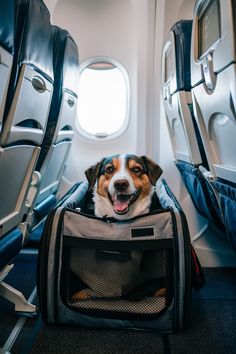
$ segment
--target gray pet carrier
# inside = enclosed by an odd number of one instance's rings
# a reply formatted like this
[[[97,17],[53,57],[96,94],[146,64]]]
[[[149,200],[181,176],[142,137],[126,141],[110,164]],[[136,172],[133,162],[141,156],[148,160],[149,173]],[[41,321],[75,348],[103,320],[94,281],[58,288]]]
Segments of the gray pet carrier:
[[[38,292],[41,312],[44,320],[49,323],[68,324],[96,327],[152,329],[163,333],[174,332],[183,328],[188,321],[192,281],[194,277],[196,287],[201,287],[203,280],[200,265],[190,243],[188,228],[185,217],[179,205],[164,181],[158,181],[156,188],[156,203],[154,208],[147,214],[123,221],[117,221],[113,219],[95,217],[88,209],[90,196],[85,182],[75,185],[65,198],[49,215],[45,226],[40,249],[38,267]]]

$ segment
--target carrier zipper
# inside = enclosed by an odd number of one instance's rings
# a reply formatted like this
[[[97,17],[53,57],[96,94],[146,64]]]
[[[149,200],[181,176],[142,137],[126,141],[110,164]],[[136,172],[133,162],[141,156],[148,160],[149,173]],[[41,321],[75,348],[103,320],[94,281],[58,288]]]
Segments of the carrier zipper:
[[[112,217],[106,217],[108,216],[101,217],[97,217],[97,216],[85,213],[79,210],[76,210],[71,208],[65,207],[65,210],[77,214],[79,214],[88,218],[92,219],[99,220],[106,223],[117,223],[117,222],[121,223],[125,223],[130,221],[137,220],[137,219],[153,215],[161,214],[162,213],[169,212],[171,208],[165,208],[158,210],[154,210],[149,213],[141,214],[129,219],[123,220],[119,220]]]
[[[61,232],[61,228],[63,221],[64,216],[66,209],[67,208],[62,208],[62,209],[59,216],[57,228],[56,239],[55,245],[54,264],[55,274],[59,274],[59,262],[60,256],[59,258],[60,247],[60,243],[62,242],[62,238],[58,236]],[[57,277],[54,277],[54,315],[56,323],[58,320],[58,313],[57,294],[57,290],[56,292],[58,279]]]
[[[183,233],[183,240],[185,264],[185,287],[184,294],[183,323],[184,328],[188,322],[190,310],[191,294],[191,261],[190,242],[189,233],[187,223],[183,211],[177,207],[180,217]],[[177,245],[178,240],[176,237],[176,247],[178,250],[179,246]],[[178,284],[179,282],[179,276],[177,282]],[[178,263],[178,268],[179,266],[179,261]],[[176,225],[176,221],[175,219],[175,223]],[[177,228],[177,224],[175,227]],[[176,305],[176,309],[178,308]],[[174,210],[173,213],[174,215]],[[177,320],[178,316],[176,319]]]
[[[82,182],[79,182],[72,187],[66,194],[65,196],[60,199],[54,209],[51,210],[47,216],[42,235],[40,242],[39,252],[38,256],[37,267],[37,287],[38,291],[39,303],[41,310],[42,316],[45,321],[47,321],[47,304],[46,300],[47,296],[47,280],[45,276],[47,273],[47,263],[42,262],[42,258],[48,260],[48,256],[49,250],[51,230],[55,214],[58,209],[65,201],[78,187]]]
[[[47,263],[42,261],[42,259],[43,259],[47,260],[48,258],[49,247],[50,241],[50,232],[56,209],[54,209],[50,211],[45,223],[43,232],[41,237],[38,257],[37,266],[37,285],[39,301],[39,305],[42,315],[42,316],[45,321],[47,320],[46,315],[47,317],[47,305],[46,301],[47,295],[47,280],[45,276],[46,273],[47,275]]]
[[[179,271],[175,270],[174,275],[174,279],[175,283],[174,286],[175,289],[174,294],[174,304],[175,302],[174,311],[173,328],[173,332],[174,331],[178,329],[179,317],[179,305],[178,307],[179,301],[179,292],[175,290],[178,289],[179,283]],[[179,250],[178,243],[178,236],[177,223],[175,213],[172,207],[170,211],[171,213],[173,225],[174,247],[173,246],[174,252],[174,263],[175,269],[179,270],[179,263],[178,248]]]
[[[163,183],[167,192],[170,197],[174,202],[179,213],[182,227],[183,231],[184,253],[185,259],[185,282],[184,303],[183,324],[185,327],[188,321],[190,312],[191,292],[191,243],[189,231],[187,221],[184,213],[183,212],[182,208],[179,203],[175,196],[171,191],[168,186],[165,180],[163,180]]]
[[[188,226],[185,215],[181,209],[180,211],[180,215],[183,232],[184,245],[185,263],[185,286],[184,305],[183,324],[184,328],[186,326],[189,320],[190,312],[191,292],[191,244]]]

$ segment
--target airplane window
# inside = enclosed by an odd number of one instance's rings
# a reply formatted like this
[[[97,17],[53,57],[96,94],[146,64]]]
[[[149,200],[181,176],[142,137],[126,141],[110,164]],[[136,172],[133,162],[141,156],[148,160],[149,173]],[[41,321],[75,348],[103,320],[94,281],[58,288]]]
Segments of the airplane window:
[[[127,125],[128,115],[129,89],[128,80],[128,76],[123,66],[116,62],[106,61],[97,61],[95,62],[91,62],[87,65],[82,67],[80,74],[78,90],[78,104],[77,109],[79,126],[81,133],[91,137],[101,138],[105,138],[120,134],[124,131]]]

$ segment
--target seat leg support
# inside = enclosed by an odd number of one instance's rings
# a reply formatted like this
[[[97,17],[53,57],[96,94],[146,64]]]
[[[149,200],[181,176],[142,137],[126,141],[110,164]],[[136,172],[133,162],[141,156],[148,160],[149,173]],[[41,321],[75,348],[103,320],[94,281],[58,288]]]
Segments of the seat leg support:
[[[34,305],[28,302],[22,293],[8,284],[4,282],[0,282],[0,296],[4,297],[6,299],[15,304],[15,311],[18,312],[24,313],[25,315],[29,314],[28,315],[32,314],[33,315],[37,313],[37,307]]]

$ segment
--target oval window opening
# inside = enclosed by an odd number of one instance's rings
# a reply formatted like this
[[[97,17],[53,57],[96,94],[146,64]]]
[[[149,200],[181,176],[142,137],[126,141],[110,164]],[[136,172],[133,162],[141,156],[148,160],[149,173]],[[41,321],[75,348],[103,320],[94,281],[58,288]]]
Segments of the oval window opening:
[[[78,121],[82,132],[99,138],[104,138],[121,132],[126,127],[128,108],[128,87],[126,75],[124,68],[110,62],[102,61],[91,62],[81,70],[79,81],[79,93],[77,110],[78,112]]]

